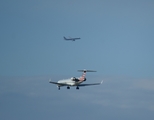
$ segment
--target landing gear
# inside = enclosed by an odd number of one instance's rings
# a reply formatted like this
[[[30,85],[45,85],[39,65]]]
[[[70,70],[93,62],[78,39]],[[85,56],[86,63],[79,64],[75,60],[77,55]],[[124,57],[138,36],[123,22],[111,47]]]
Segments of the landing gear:
[[[58,90],[60,90],[60,86],[56,86],[58,87]]]
[[[68,89],[70,89],[69,85],[67,88]]]
[[[79,88],[77,85],[76,89],[78,90]]]

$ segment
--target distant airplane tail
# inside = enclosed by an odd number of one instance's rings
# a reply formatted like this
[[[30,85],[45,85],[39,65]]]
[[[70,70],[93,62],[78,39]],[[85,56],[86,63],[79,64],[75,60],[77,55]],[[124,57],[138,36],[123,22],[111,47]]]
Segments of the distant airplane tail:
[[[66,41],[66,37],[62,37],[65,39]]]

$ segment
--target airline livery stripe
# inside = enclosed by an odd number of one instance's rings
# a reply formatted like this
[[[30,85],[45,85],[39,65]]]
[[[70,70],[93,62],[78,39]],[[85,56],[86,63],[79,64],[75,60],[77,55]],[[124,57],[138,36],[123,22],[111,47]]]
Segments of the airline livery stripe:
[[[85,71],[79,80],[82,81],[85,79],[86,73]]]

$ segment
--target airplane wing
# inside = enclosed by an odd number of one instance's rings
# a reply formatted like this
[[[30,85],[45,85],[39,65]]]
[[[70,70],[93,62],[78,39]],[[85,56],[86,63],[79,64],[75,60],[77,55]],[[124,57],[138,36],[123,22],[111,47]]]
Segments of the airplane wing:
[[[77,86],[88,86],[95,85],[99,85],[103,83],[103,81],[99,82],[101,83],[97,83],[87,84],[80,84]]]
[[[74,40],[78,40],[82,38],[80,38],[71,38]]]
[[[49,83],[56,84],[56,85],[65,86],[67,84],[61,83],[53,82],[50,80],[49,79]]]

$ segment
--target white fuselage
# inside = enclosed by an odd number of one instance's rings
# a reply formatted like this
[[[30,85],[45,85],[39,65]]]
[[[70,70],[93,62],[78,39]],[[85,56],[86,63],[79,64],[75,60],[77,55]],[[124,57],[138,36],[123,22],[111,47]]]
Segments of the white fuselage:
[[[59,85],[62,86],[76,86],[83,82],[84,81],[80,82],[82,81],[73,81],[70,77],[70,79],[59,80],[58,83],[66,84],[64,85]]]

